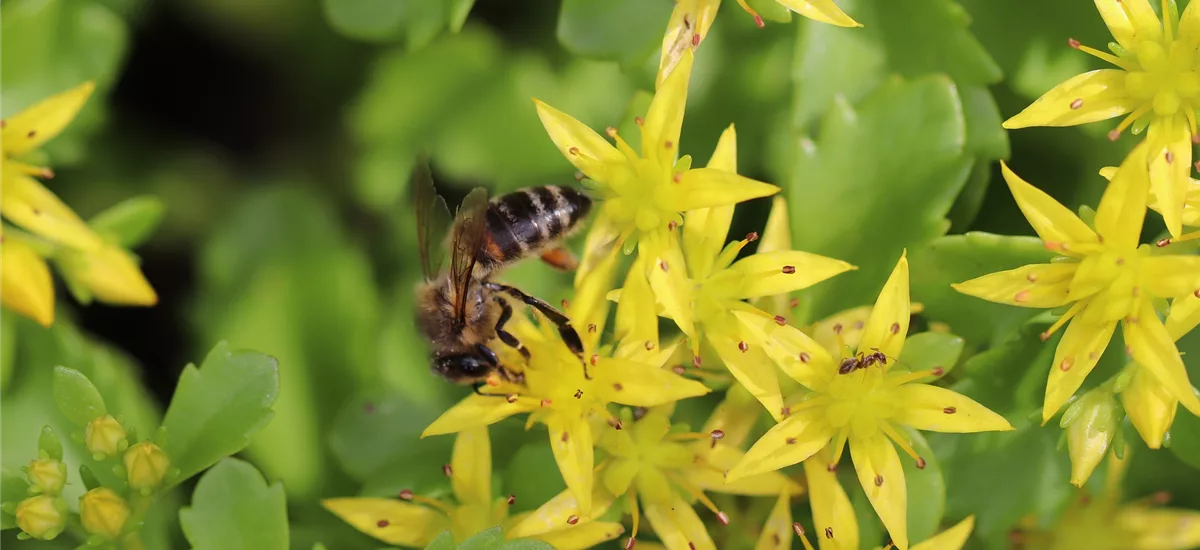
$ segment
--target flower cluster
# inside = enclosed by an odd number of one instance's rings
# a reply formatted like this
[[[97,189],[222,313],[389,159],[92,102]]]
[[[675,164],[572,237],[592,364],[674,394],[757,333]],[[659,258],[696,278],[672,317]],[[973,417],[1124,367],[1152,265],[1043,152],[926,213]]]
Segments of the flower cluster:
[[[143,275],[134,257],[124,249],[116,237],[103,230],[102,217],[85,222],[36,178],[53,178],[53,170],[30,163],[39,148],[66,128],[92,93],[94,85],[89,82],[46,99],[0,123],[0,213],[6,223],[0,225],[0,261],[5,267],[0,273],[0,301],[5,306],[48,327],[54,321],[54,291],[47,260],[53,260],[76,298],[85,303],[93,299],[112,304],[147,306],[157,303],[157,295]]]
[[[1104,168],[1100,173],[1110,181],[1094,213],[1077,215],[1003,165],[1003,175],[1017,204],[1047,249],[1057,255],[1049,263],[1028,265],[953,285],[960,292],[1002,304],[1056,310],[1058,319],[1041,336],[1046,341],[1063,329],[1049,373],[1042,413],[1043,424],[1062,411],[1061,425],[1067,429],[1074,485],[1081,486],[1104,457],[1126,415],[1150,448],[1162,447],[1179,404],[1200,415],[1200,403],[1174,342],[1200,323],[1200,255],[1174,252],[1166,245],[1195,238],[1198,234],[1182,234],[1182,226],[1196,224],[1196,184],[1190,177],[1193,143],[1200,139],[1196,125],[1200,76],[1193,61],[1200,42],[1200,4],[1191,2],[1180,16],[1173,1],[1162,1],[1161,20],[1147,0],[1096,0],[1096,6],[1116,41],[1109,44],[1110,54],[1070,41],[1070,45],[1118,67],[1080,74],[1051,90],[1004,124],[1008,128],[1075,125],[1129,114],[1108,136],[1115,140],[1128,127],[1136,134],[1148,129],[1145,140],[1135,146],[1119,167]],[[1107,348],[1119,325],[1129,363],[1122,371],[1073,402],[1074,397]],[[1171,236],[1158,241],[1156,247],[1140,243],[1147,208],[1160,213]]]

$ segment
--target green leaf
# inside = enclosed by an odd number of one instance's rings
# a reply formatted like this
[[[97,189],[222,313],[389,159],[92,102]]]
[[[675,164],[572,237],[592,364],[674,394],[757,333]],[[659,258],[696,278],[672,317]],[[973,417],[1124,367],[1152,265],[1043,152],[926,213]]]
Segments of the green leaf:
[[[962,336],[972,346],[996,346],[1019,325],[1040,312],[1040,310],[998,304],[962,294],[951,288],[949,284],[963,282],[982,275],[1015,268],[1027,264],[1048,262],[1053,255],[1044,249],[1040,240],[1032,237],[1015,237],[974,232],[943,237],[913,251],[911,259],[911,289],[913,301],[924,304],[926,317],[949,324],[954,333]]]
[[[43,453],[50,458],[61,461],[63,458],[63,447],[57,435],[51,426],[44,426],[38,439],[38,443],[39,455]]]
[[[60,411],[73,423],[82,427],[94,419],[107,413],[104,401],[98,390],[86,376],[79,371],[59,366],[54,368],[53,391],[54,398]]]
[[[556,33],[560,43],[574,55],[619,61],[624,64],[638,64],[660,46],[663,32],[671,12],[672,4],[668,2],[650,2],[642,0],[563,0]]]
[[[439,535],[425,547],[425,550],[454,550],[456,547],[452,534],[448,531],[444,531]]]
[[[1200,419],[1180,406],[1169,432],[1171,452],[1182,461],[1193,467],[1200,469]]]
[[[913,372],[917,372],[940,368],[944,371],[942,375],[927,378],[925,382],[931,381],[946,375],[955,367],[963,350],[964,340],[960,337],[952,334],[933,332],[924,332],[907,337],[900,359],[903,367]]]
[[[792,220],[804,220],[793,224],[794,246],[799,249],[845,260],[861,268],[814,288],[815,318],[872,302],[904,249],[915,250],[948,230],[947,212],[965,182],[972,161],[963,152],[966,129],[954,83],[943,76],[928,76],[909,82],[892,81],[855,108],[840,100],[823,120],[817,142],[804,141],[797,152],[795,166],[796,181],[788,188]],[[904,139],[896,140],[894,132],[904,127]]]
[[[902,456],[901,461],[903,466],[908,498],[910,503],[908,515],[908,532],[910,541],[922,541],[932,536],[938,531],[945,511],[947,490],[940,464],[935,454],[921,433],[911,428],[904,428],[916,453],[926,461],[925,468],[919,469],[914,461]]]
[[[504,488],[515,495],[521,495],[514,505],[513,512],[532,511],[567,488],[560,476],[540,475],[557,467],[550,444],[543,439],[525,444],[518,449],[504,472]],[[677,412],[675,418],[679,418]]]
[[[0,497],[2,497],[4,502],[14,502],[24,499],[28,494],[29,484],[25,476],[19,473],[10,471],[6,467],[0,470]],[[0,530],[16,528],[15,516],[5,512],[0,512]]]
[[[83,156],[84,137],[99,127],[104,118],[104,95],[115,79],[128,42],[128,30],[126,24],[108,8],[90,0],[14,0],[3,4],[0,14],[0,49],[10,52],[0,69],[0,94],[4,99],[0,115],[7,118],[41,100],[90,80],[96,81],[98,90],[63,134],[50,141],[45,147],[58,168],[77,161]]]
[[[323,5],[326,18],[335,30],[349,37],[370,41],[382,41],[394,38],[401,34],[408,18],[412,17],[412,13],[420,9],[417,2],[407,2],[391,0],[323,0]]]
[[[481,532],[465,540],[457,546],[457,550],[553,550],[552,546],[544,542],[528,539],[506,540],[500,527],[496,526]]]
[[[278,364],[272,357],[256,352],[231,352],[223,341],[212,349],[199,369],[192,365],[187,366],[182,373],[163,422],[167,435],[165,448],[172,461],[172,466],[180,470],[180,475],[173,481],[177,484],[220,460],[245,448],[253,435],[263,428],[272,417],[271,408],[279,392]]]
[[[964,362],[951,389],[975,400],[992,410],[1009,418],[1016,419],[1033,411],[1040,410],[1047,376],[1057,344],[1062,336],[1061,331],[1046,342],[1041,341],[1040,333],[1049,326],[1049,322],[1032,321],[1019,327],[1003,343],[972,356]]]
[[[289,540],[286,498],[282,484],[278,482],[268,486],[261,473],[247,462],[227,457],[200,477],[193,495],[191,506],[180,510],[179,515],[181,526],[187,539],[195,550],[222,549],[287,550]]]
[[[426,472],[435,471],[439,465],[448,462],[453,438],[447,437],[418,441],[421,431],[439,415],[437,410],[417,405],[407,398],[391,395],[381,395],[377,392],[348,401],[335,420],[329,435],[329,447],[347,474],[361,482],[383,469],[395,469],[402,465],[408,470],[419,470],[413,477],[424,477]]]
[[[133,248],[143,243],[161,223],[165,214],[166,206],[162,200],[153,196],[141,196],[128,199],[109,208],[90,219],[89,225],[99,233],[114,239],[122,248]]]

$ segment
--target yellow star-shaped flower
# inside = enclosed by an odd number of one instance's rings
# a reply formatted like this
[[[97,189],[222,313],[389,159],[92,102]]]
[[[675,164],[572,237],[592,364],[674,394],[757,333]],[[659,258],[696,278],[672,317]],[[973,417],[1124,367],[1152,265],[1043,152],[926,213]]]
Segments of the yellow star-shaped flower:
[[[831,457],[826,467],[835,467],[847,443],[861,485],[898,549],[907,550],[907,494],[903,470],[893,443],[901,447],[922,467],[925,461],[916,454],[902,428],[957,433],[1011,430],[1011,426],[1004,418],[972,400],[945,388],[916,382],[934,375],[931,371],[915,372],[894,368],[894,358],[900,357],[907,336],[910,314],[908,261],[903,254],[880,294],[863,330],[857,353],[845,347],[839,359],[814,340],[793,327],[763,320],[752,314],[734,312],[758,332],[768,351],[790,376],[811,390],[788,411],[788,415],[755,443],[739,463],[726,474],[729,482],[803,462],[827,447]],[[864,364],[865,357],[878,353],[885,360]],[[866,368],[847,369],[857,364]]]
[[[781,5],[798,14],[816,21],[843,27],[860,27],[864,26],[843,12],[832,0],[775,0]],[[764,27],[765,23],[760,15],[753,10],[745,0],[736,0],[742,9],[753,16],[758,27]]]
[[[411,548],[423,548],[442,532],[449,530],[457,542],[497,525],[512,526],[521,517],[508,517],[508,511],[516,496],[493,498],[492,485],[491,446],[486,427],[465,429],[456,436],[451,462],[443,471],[451,480],[454,501],[448,502],[417,495],[408,490],[402,491],[398,499],[370,497],[334,498],[322,501],[324,507],[360,531],[386,543]],[[587,522],[583,524],[562,522],[533,537],[549,542],[559,549],[583,549],[617,537],[623,530],[620,524],[608,522]],[[512,533],[506,531],[506,537],[515,538]]]
[[[1166,390],[1193,412],[1200,412],[1200,403],[1193,391],[1179,353],[1153,304],[1153,298],[1172,298],[1200,290],[1200,255],[1150,255],[1149,247],[1138,245],[1144,219],[1149,185],[1145,155],[1138,152],[1146,146],[1139,146],[1122,164],[1100,200],[1093,229],[1050,196],[1028,184],[1002,164],[1003,174],[1017,203],[1047,248],[1063,255],[1049,264],[1035,264],[983,276],[954,286],[958,291],[994,302],[1025,307],[1052,308],[1071,306],[1042,337],[1046,338],[1070,322],[1058,346],[1048,380],[1043,411],[1043,424],[1050,419],[1081,385],[1104,352],[1118,323],[1122,326],[1127,351],[1138,364],[1148,369]]]
[[[1071,46],[1112,64],[1117,68],[1096,70],[1078,75],[1053,88],[1024,110],[1004,123],[1004,127],[1011,129],[1035,126],[1070,126],[1099,121],[1122,115],[1128,115],[1108,136],[1114,140],[1131,125],[1136,133],[1148,128],[1145,146],[1137,152],[1147,157],[1145,162],[1158,211],[1162,214],[1171,235],[1180,236],[1184,203],[1192,160],[1192,141],[1198,138],[1196,113],[1200,103],[1200,74],[1195,60],[1200,41],[1200,3],[1190,3],[1180,18],[1173,1],[1163,0],[1161,21],[1147,0],[1096,0],[1095,4],[1116,42],[1110,44],[1111,54],[1085,46],[1072,39]]]

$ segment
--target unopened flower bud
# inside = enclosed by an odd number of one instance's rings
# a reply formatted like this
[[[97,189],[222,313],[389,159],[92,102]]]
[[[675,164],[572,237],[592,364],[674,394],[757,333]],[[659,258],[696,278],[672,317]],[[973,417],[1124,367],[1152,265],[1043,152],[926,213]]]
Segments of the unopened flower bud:
[[[127,449],[123,456],[123,461],[127,474],[127,479],[131,488],[144,494],[148,494],[159,486],[167,472],[170,465],[170,459],[159,446],[149,441],[144,441]]]
[[[111,415],[106,415],[95,418],[86,425],[84,442],[86,447],[95,460],[99,461],[123,451],[127,445],[126,437],[127,433],[124,427]]]
[[[32,538],[43,540],[53,540],[64,528],[66,523],[68,510],[65,502],[61,497],[46,495],[40,495],[25,499],[18,504],[15,513],[17,526]]]
[[[1071,461],[1071,483],[1080,488],[1087,480],[1093,471],[1104,458],[1117,428],[1116,400],[1109,390],[1095,390],[1085,395],[1078,404],[1079,411],[1067,427],[1067,435],[1068,449]]]
[[[123,498],[111,489],[101,487],[89,491],[80,497],[80,517],[83,528],[90,534],[99,536],[109,540],[115,539],[121,535],[131,514],[129,506]]]
[[[1133,373],[1128,385],[1121,393],[1122,402],[1132,424],[1148,446],[1153,449],[1161,448],[1176,415],[1178,401],[1168,387],[1161,383],[1154,374],[1144,367],[1138,367]]]
[[[43,458],[31,461],[26,470],[27,477],[34,491],[55,496],[60,493],[66,482],[67,473],[65,464],[55,458]]]

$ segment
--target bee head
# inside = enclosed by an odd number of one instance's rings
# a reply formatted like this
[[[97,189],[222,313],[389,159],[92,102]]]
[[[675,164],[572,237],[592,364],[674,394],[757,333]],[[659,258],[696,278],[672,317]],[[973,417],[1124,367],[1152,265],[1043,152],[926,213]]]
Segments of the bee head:
[[[443,356],[436,358],[433,367],[438,374],[453,382],[461,382],[476,381],[485,377],[495,370],[499,362],[494,352],[485,346],[480,345],[475,349],[467,352]]]

